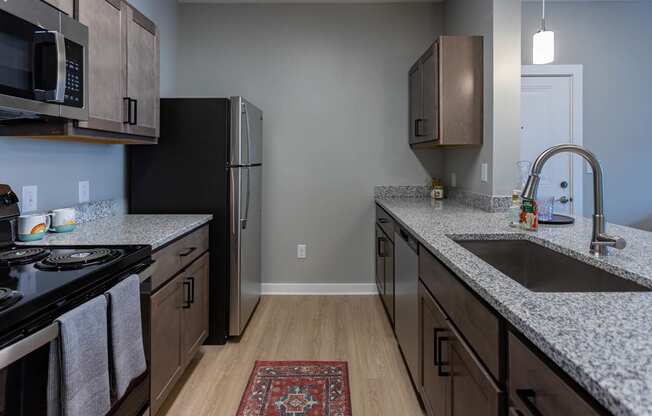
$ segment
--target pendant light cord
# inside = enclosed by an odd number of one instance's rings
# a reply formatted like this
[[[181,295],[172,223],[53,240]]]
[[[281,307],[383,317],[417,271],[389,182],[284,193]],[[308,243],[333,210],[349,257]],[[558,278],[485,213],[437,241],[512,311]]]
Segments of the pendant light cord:
[[[542,13],[541,26],[541,30],[543,31],[547,30],[545,28],[545,0],[542,0]]]

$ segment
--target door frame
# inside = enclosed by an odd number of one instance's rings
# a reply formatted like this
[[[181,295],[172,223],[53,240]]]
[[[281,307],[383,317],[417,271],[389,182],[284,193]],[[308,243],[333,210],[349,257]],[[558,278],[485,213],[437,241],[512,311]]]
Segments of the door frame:
[[[569,77],[571,84],[571,135],[570,142],[579,146],[583,146],[583,65],[579,64],[575,65],[522,65],[521,78],[532,77]],[[570,191],[573,196],[572,213],[575,216],[584,216],[583,209],[583,194],[584,186],[583,175],[585,160],[578,161],[579,156],[572,156],[570,159],[570,170],[573,178]]]

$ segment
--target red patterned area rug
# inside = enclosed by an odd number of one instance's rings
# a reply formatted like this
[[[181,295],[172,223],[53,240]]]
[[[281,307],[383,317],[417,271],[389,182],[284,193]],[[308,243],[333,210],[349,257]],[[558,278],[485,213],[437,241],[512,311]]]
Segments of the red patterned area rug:
[[[347,363],[340,361],[256,361],[255,365],[242,399],[236,416],[351,416],[351,406]]]

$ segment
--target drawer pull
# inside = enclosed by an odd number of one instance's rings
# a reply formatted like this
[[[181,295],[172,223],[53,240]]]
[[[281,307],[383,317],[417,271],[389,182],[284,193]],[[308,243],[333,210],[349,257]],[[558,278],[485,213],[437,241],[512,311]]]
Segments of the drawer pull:
[[[516,394],[525,406],[529,412],[534,416],[542,416],[544,415],[540,412],[532,401],[532,400],[536,395],[535,391],[531,389],[516,389]]]
[[[379,221],[379,223],[384,224],[386,224],[390,222],[389,219],[385,218],[380,218]]]
[[[190,281],[191,285],[190,296],[191,294],[189,301],[192,304],[196,303],[195,302],[195,277],[190,277],[188,278]]]
[[[192,253],[197,250],[197,247],[191,247],[186,249],[180,253],[179,254],[180,257],[185,257],[189,256]]]

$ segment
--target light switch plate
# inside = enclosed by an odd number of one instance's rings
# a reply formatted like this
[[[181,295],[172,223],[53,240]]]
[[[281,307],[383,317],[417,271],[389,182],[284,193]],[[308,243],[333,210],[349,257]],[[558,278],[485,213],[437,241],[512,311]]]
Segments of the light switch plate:
[[[482,182],[488,182],[488,165],[486,162],[481,164],[481,178]]]
[[[304,244],[298,244],[297,247],[297,258],[300,259],[304,259],[307,257],[306,252],[306,245]]]
[[[457,173],[453,172],[451,174],[451,187],[456,187],[457,185],[457,181],[456,174]]]
[[[78,202],[80,203],[84,203],[89,202],[90,198],[90,182],[88,181],[79,181],[78,186]]]
[[[35,185],[31,185],[29,186],[23,186],[22,190],[22,194],[21,205],[22,212],[29,212],[36,211],[38,206],[38,187]]]

